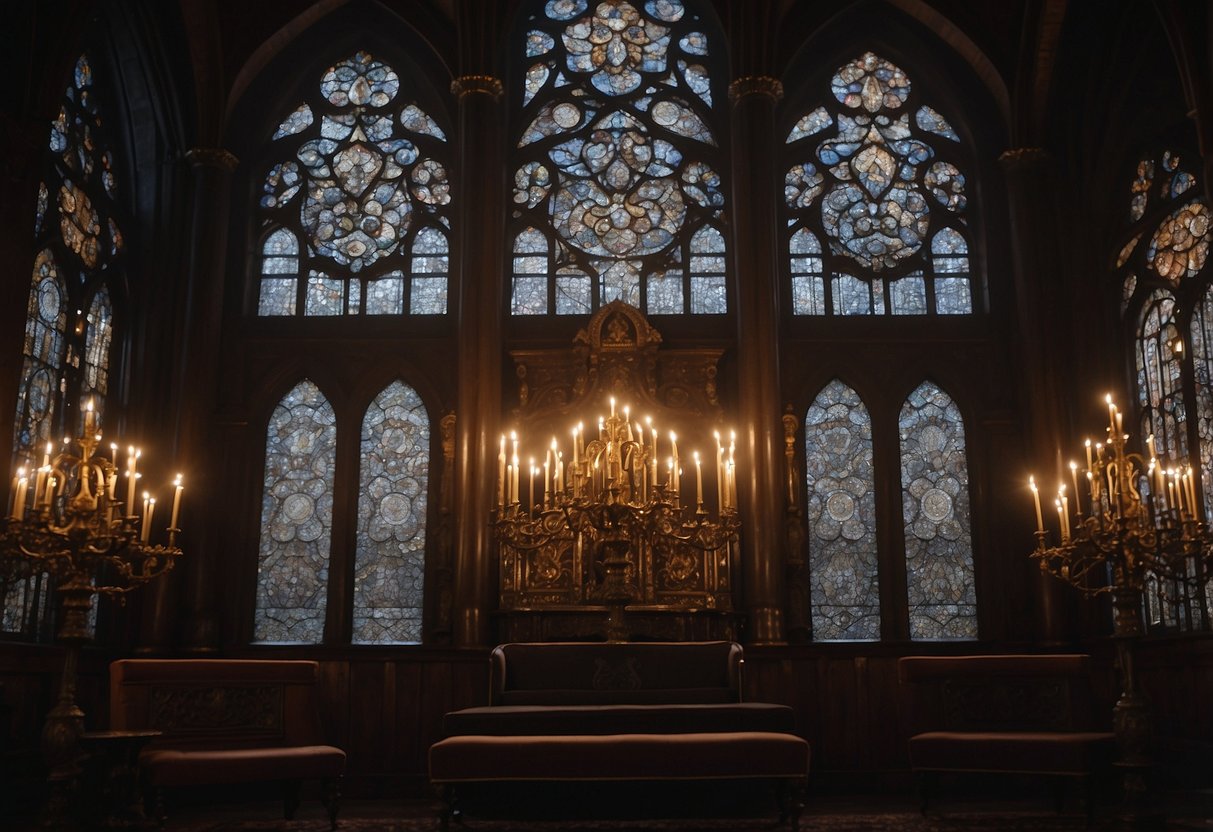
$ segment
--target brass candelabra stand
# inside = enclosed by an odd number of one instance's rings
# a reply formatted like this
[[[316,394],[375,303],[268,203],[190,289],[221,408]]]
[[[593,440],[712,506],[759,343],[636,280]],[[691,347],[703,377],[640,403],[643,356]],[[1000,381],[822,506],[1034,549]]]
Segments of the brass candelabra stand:
[[[90,639],[89,616],[95,594],[124,600],[125,594],[169,572],[182,553],[175,543],[179,529],[169,528],[168,545],[152,545],[143,518],[132,514],[133,499],[124,505],[115,499],[117,469],[113,460],[94,455],[100,441],[91,410],[86,413],[84,432],[75,440],[80,454],[64,452],[40,470],[32,501],[27,503],[26,479],[21,479],[11,513],[0,525],[0,554],[9,564],[17,564],[28,574],[47,573],[55,580],[62,611],[56,637],[67,648],[56,703],[48,714],[42,735],[42,750],[51,775],[52,802],[65,800],[66,787],[79,776],[84,714],[76,700],[80,647]],[[50,806],[48,817],[62,818],[65,806]],[[128,471],[129,489],[135,488],[136,479],[132,464]],[[174,502],[174,526],[179,502]]]
[[[639,596],[634,576],[642,556],[664,555],[668,559],[689,548],[702,552],[718,550],[735,543],[740,525],[732,494],[733,462],[718,452],[718,497],[721,509],[714,519],[704,507],[700,462],[696,456],[696,498],[694,507],[682,505],[676,441],[671,437],[672,452],[666,481],[659,483],[656,432],[646,445],[640,425],[633,434],[626,411],[617,416],[612,399],[612,414],[600,421],[599,435],[580,446],[575,432],[573,461],[569,465],[566,478],[561,454],[556,455],[560,467],[555,489],[548,489],[549,478],[545,473],[543,498],[525,506],[518,499],[518,486],[509,487],[509,475],[503,476],[502,500],[491,522],[497,542],[523,554],[539,552],[560,538],[585,552],[601,577],[585,594],[585,600],[608,607],[607,641],[626,641],[625,608]]]
[[[1059,542],[1050,546],[1050,532],[1045,530],[1035,483],[1031,481],[1037,516],[1037,546],[1032,555],[1042,571],[1066,582],[1087,596],[1111,594],[1113,607],[1113,633],[1121,675],[1121,693],[1112,713],[1125,801],[1131,817],[1151,811],[1151,718],[1134,665],[1134,645],[1144,633],[1143,602],[1147,594],[1155,590],[1172,603],[1200,597],[1201,616],[1209,615],[1201,591],[1213,572],[1213,536],[1203,522],[1192,471],[1165,471],[1154,453],[1153,436],[1148,441],[1149,458],[1128,450],[1122,417],[1109,398],[1108,443],[1093,447],[1087,441],[1087,512],[1083,513],[1077,465],[1071,462],[1074,489],[1073,524],[1064,484],[1056,501],[1060,527]],[[1167,598],[1167,586],[1174,597]]]

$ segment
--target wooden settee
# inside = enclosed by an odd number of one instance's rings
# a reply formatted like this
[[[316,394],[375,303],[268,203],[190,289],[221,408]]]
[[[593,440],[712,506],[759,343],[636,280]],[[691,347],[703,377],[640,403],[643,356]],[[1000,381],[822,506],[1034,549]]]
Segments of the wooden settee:
[[[460,792],[476,784],[560,781],[566,783],[709,781],[763,780],[777,784],[782,819],[798,825],[809,761],[809,743],[794,733],[794,713],[784,705],[741,702],[742,647],[729,642],[611,644],[587,643],[510,644],[498,646],[491,655],[490,705],[451,712],[443,719],[446,738],[430,747],[430,780],[442,789],[446,803],[443,826],[460,810]]]
[[[1093,811],[1093,778],[1110,766],[1115,748],[1114,734],[1099,729],[1091,704],[1089,656],[1056,653],[1052,655],[988,655],[953,657],[905,657],[899,660],[899,677],[911,732],[909,750],[912,767],[917,777],[924,812],[940,773],[975,772],[1042,775],[1061,783],[1075,779],[1085,786],[1088,821]],[[1057,790],[1058,810],[1064,792]]]
[[[318,664],[310,661],[133,659],[116,661],[110,667],[111,704],[110,723],[111,730],[153,729],[163,732],[139,756],[144,780],[154,791],[157,817],[163,819],[163,789],[173,787],[267,781],[282,783],[285,817],[291,820],[300,800],[300,783],[319,780],[332,827],[336,829],[340,781],[345,771],[346,753],[323,742],[317,694]]]

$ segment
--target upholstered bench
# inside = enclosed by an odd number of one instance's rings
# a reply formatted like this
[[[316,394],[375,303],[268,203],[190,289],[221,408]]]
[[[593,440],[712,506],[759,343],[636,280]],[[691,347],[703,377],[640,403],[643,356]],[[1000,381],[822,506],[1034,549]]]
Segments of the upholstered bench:
[[[1088,819],[1093,811],[1092,778],[1111,764],[1115,746],[1113,733],[1095,730],[1089,692],[1089,659],[1085,655],[993,655],[958,657],[905,657],[899,661],[899,674],[912,732],[909,742],[911,765],[918,778],[924,812],[937,775],[944,772],[978,772],[1039,775],[1078,779],[1085,785]]]
[[[461,807],[460,793],[477,784],[541,782],[662,784],[675,782],[766,781],[776,785],[782,819],[798,826],[810,754],[808,742],[795,734],[794,712],[784,705],[741,702],[742,647],[729,642],[611,644],[585,643],[509,644],[497,647],[491,655],[490,705],[448,713],[443,721],[447,737],[430,748],[430,779],[442,791],[447,803],[443,826]]]
[[[285,817],[291,819],[299,802],[300,782],[314,780],[322,782],[321,799],[328,809],[331,825],[336,829],[340,780],[344,773],[346,756],[341,749],[322,743],[317,694],[318,663],[308,661],[206,660],[119,660],[110,666],[111,700],[111,730],[154,729],[163,733],[139,755],[145,779],[155,792],[158,818],[163,816],[161,795],[164,788],[214,784],[273,781],[284,784]]]

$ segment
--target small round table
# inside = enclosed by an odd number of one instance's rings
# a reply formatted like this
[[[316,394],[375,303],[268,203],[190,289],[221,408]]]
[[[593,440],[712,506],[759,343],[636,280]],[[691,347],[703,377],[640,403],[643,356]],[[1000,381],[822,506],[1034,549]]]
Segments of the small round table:
[[[142,730],[117,730],[84,732],[80,737],[81,748],[85,751],[82,811],[87,813],[93,823],[102,828],[139,829],[156,828],[155,819],[149,819],[144,811],[139,762],[139,754],[149,742],[161,736],[162,731],[146,729]]]

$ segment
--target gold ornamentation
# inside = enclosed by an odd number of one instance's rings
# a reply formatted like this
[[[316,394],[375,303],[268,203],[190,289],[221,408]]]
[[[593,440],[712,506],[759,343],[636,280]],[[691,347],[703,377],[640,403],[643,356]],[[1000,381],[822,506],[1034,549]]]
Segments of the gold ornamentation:
[[[223,148],[190,148],[184,156],[192,165],[200,167],[212,167],[221,169],[227,172],[235,170],[239,163],[238,158],[228,150]]]
[[[465,95],[481,93],[489,95],[495,100],[499,100],[503,95],[504,89],[501,80],[495,77],[487,75],[466,75],[454,79],[450,86],[451,93],[462,99]]]
[[[781,82],[776,78],[769,76],[740,76],[729,85],[729,101],[734,104],[743,97],[751,95],[766,95],[776,103],[783,98],[783,87]]]

